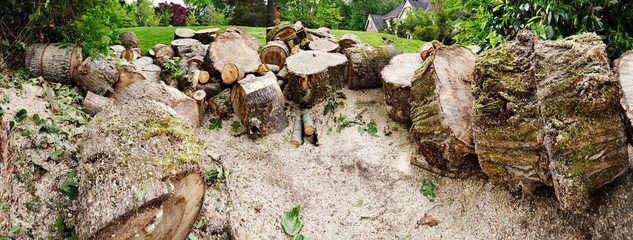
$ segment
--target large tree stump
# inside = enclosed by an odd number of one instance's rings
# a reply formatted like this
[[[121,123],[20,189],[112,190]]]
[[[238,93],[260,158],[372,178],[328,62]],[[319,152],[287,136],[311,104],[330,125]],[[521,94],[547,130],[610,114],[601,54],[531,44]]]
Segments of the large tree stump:
[[[382,70],[389,62],[392,58],[403,52],[390,45],[384,46],[372,46],[365,44],[358,45],[346,49],[345,54],[348,59],[348,66],[346,75],[348,78],[347,80],[349,89],[359,89],[379,87],[383,84],[379,75]]]
[[[633,50],[630,50],[625,53],[618,59],[614,63],[614,69],[616,73],[616,76],[620,84],[623,91],[623,95],[621,100],[621,104],[624,109],[630,125],[633,126]]]
[[[475,168],[477,163],[474,153],[474,148],[472,126],[472,118],[473,96],[471,91],[472,73],[476,57],[470,50],[460,45],[438,48],[433,55],[429,57],[422,67],[417,70],[412,82],[412,87],[410,99],[411,107],[411,119],[412,123],[411,132],[413,138],[425,159],[431,166],[451,172],[458,172]]]
[[[293,36],[296,36],[296,30],[294,27],[295,25],[291,22],[281,22],[278,24],[267,33],[266,40],[267,42],[276,41],[278,40],[284,42]]]
[[[342,36],[339,41],[339,49],[341,53],[344,53],[345,49],[349,48],[357,44],[361,44],[362,42],[356,35],[352,34],[346,34]]]
[[[72,45],[62,48],[52,44],[31,44],[27,52],[25,61],[28,68],[29,68],[31,77],[37,77],[41,76],[48,81],[66,84],[71,84],[78,68],[83,61],[81,47]]]
[[[316,39],[318,40],[311,41],[308,45],[311,50],[318,51],[334,53],[339,52],[339,44],[330,40],[331,39]]]
[[[261,136],[270,133],[280,132],[288,126],[288,120],[285,114],[284,105],[284,97],[277,83],[276,77],[271,71],[262,77],[257,77],[250,75],[233,86],[231,93],[231,98],[233,109],[243,125],[247,127],[249,136]]]
[[[98,95],[104,96],[114,91],[112,87],[114,83],[118,81],[120,74],[113,63],[110,62],[103,58],[93,59],[89,57],[82,64],[79,68],[75,77],[75,82],[82,92],[92,92]]]
[[[222,30],[219,28],[211,28],[209,29],[205,29],[199,30],[195,32],[195,37],[193,37],[201,42],[201,43],[206,44],[210,44],[215,38],[216,34],[217,34]]]
[[[400,122],[410,122],[410,113],[411,106],[409,102],[411,87],[411,82],[416,70],[422,66],[423,62],[418,53],[407,53],[398,55],[392,58],[388,65],[384,67],[381,73],[381,77],[382,77],[388,116],[395,121]]]
[[[195,31],[191,29],[185,28],[176,28],[174,34],[174,40],[179,39],[190,38],[194,38],[195,34]]]
[[[260,56],[262,63],[266,64],[270,64],[280,66],[284,66],[287,57],[290,56],[290,52],[287,46],[284,42],[278,41],[273,41],[269,42],[264,46],[260,52]]]
[[[201,161],[200,146],[197,142],[196,137],[183,119],[167,106],[150,100],[136,100],[106,109],[88,124],[80,142],[80,164],[83,168],[78,169],[78,181],[79,193],[77,201],[77,238],[82,239],[186,239],[194,224],[201,208],[206,187],[204,173],[198,166]]]
[[[311,51],[303,51],[287,58],[287,84],[286,89],[288,98],[304,106],[311,106],[320,102],[326,99],[337,90],[342,88],[345,84],[344,75],[347,62],[347,58],[342,54]]]
[[[225,32],[230,32],[239,34],[242,39],[246,42],[247,46],[256,51],[258,51],[259,47],[259,44],[256,38],[251,35],[244,30],[238,27],[233,25],[229,25],[225,30]]]
[[[261,63],[257,50],[249,47],[247,43],[238,33],[225,31],[217,35],[215,40],[209,46],[208,55],[203,66],[205,66],[205,70],[209,71],[211,74],[219,76],[219,74],[224,66],[230,63],[243,67],[246,73],[251,73],[256,72],[258,67]]]
[[[119,35],[119,39],[121,43],[121,45],[125,47],[126,49],[137,48],[139,43],[139,41],[137,37],[134,32],[127,31],[125,32],[124,32]]]

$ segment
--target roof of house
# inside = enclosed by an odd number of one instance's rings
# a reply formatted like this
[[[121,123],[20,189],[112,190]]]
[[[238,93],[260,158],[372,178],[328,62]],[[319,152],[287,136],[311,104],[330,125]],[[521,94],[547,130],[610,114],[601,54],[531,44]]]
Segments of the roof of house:
[[[373,14],[369,14],[369,17],[374,24],[376,28],[377,32],[381,32],[384,31],[384,16],[380,15]]]
[[[402,12],[407,2],[413,7],[414,7],[416,11],[421,8],[426,11],[433,12],[434,10],[431,3],[431,0],[427,0],[415,1],[407,0],[391,11],[385,15],[369,14],[369,18],[374,24],[378,32],[382,32],[384,29],[384,23],[386,19],[393,18],[397,18],[402,15]],[[364,28],[367,29],[367,26]]]

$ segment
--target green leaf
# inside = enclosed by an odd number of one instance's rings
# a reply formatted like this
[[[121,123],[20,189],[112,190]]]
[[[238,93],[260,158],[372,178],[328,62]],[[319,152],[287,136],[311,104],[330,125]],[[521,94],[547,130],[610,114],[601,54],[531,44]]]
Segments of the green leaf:
[[[209,120],[210,124],[208,128],[210,129],[208,130],[217,130],[222,129],[222,123],[220,119],[218,118],[213,118]]]
[[[305,238],[303,235],[299,234],[295,235],[293,235],[291,239],[292,240],[304,240]]]
[[[14,115],[14,119],[16,122],[20,122],[24,120],[27,116],[27,111],[25,109],[21,109],[17,111],[15,117]]]
[[[3,103],[10,103],[10,100],[8,95],[7,94],[3,94]]]
[[[76,169],[72,169],[69,173],[69,174],[67,178],[62,184],[60,188],[60,191],[64,194],[68,196],[70,200],[74,200],[78,195],[78,185],[76,181],[74,179],[76,176]]]
[[[282,230],[287,234],[291,236],[299,235],[299,234],[302,229],[304,224],[303,221],[299,215],[300,207],[300,205],[299,205],[285,213],[285,214],[282,218],[281,222]]]
[[[143,185],[136,190],[134,194],[134,197],[137,203],[142,203],[145,196],[146,191],[146,187]]]
[[[435,201],[435,195],[433,191],[435,189],[435,185],[430,181],[427,181],[426,178],[423,182],[421,187],[419,191],[430,201],[433,202]]]
[[[188,237],[186,238],[189,240],[198,240],[198,239],[194,233],[189,233]]]
[[[56,150],[51,154],[51,158],[55,158],[60,155],[64,153],[64,150],[62,149],[58,149]]]

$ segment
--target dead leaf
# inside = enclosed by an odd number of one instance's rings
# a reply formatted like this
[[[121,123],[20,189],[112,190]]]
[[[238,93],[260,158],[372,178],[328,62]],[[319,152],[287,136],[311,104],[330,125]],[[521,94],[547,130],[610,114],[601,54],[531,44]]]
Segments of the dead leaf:
[[[418,225],[427,225],[431,227],[433,227],[439,224],[439,220],[438,220],[430,215],[429,215],[425,213],[423,218],[422,218],[418,221]]]

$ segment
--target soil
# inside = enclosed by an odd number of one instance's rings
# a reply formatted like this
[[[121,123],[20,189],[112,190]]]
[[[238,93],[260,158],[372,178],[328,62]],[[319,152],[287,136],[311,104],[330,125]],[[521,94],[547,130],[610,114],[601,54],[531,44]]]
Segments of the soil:
[[[394,122],[387,117],[382,89],[354,91],[345,89],[344,105],[337,108],[335,113],[323,117],[324,102],[312,108],[313,118],[320,120],[318,146],[307,143],[297,147],[289,143],[292,125],[280,133],[253,140],[244,135],[235,137],[231,133],[231,123],[238,120],[235,116],[223,122],[223,128],[218,130],[206,129],[210,115],[196,132],[204,149],[202,168],[210,168],[219,165],[232,174],[208,188],[198,226],[191,233],[201,239],[221,239],[236,229],[247,234],[248,239],[290,239],[281,229],[280,220],[284,213],[297,205],[301,205],[300,213],[305,225],[301,232],[307,239],[633,239],[633,176],[630,171],[594,194],[593,207],[587,213],[576,215],[560,210],[553,188],[540,188],[532,196],[509,192],[506,188],[492,184],[482,173],[463,179],[445,178],[409,164],[409,156],[419,158],[416,147],[409,138],[409,125]],[[20,138],[16,166],[19,177],[14,178],[6,206],[13,220],[3,219],[4,230],[17,225],[21,229],[9,235],[12,239],[53,239],[70,237],[74,222],[74,203],[58,190],[71,168],[82,170],[70,156],[48,159],[54,147],[44,149],[32,146],[24,138]],[[30,116],[35,113],[45,118],[53,116],[40,87],[24,84],[22,92],[14,89],[0,89],[10,97],[10,103],[1,103],[5,121],[11,120],[16,109],[25,108]],[[374,120],[378,130],[376,137],[360,133],[356,124],[337,132],[337,124],[332,118],[344,115],[351,121],[361,114],[364,121]],[[424,180],[431,181],[436,185],[434,202],[427,199],[419,190]],[[68,150],[74,149],[78,135],[59,141]],[[32,182],[35,165],[44,166],[49,170]],[[80,135],[83,127],[65,123],[63,127]],[[290,118],[298,116],[300,111],[297,107],[288,106],[287,113]],[[422,224],[425,215],[438,221],[436,227]],[[36,128],[23,122],[18,128]],[[40,202],[39,207],[33,208],[33,202]],[[63,224],[57,225],[60,214]],[[391,135],[385,136],[385,131],[391,131]]]

